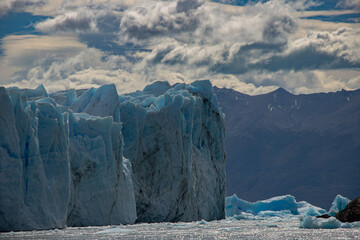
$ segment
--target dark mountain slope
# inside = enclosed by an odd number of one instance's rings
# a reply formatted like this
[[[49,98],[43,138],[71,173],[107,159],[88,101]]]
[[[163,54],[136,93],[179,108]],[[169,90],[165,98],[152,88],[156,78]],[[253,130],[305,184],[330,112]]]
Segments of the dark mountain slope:
[[[281,88],[271,93],[255,96],[250,96],[228,89],[222,89],[214,88],[225,115],[227,136],[226,140],[227,160],[227,195],[237,194],[240,198],[253,201],[284,194],[292,194],[299,200],[305,200],[313,204],[323,207],[328,208],[336,195],[341,194],[351,199],[357,197],[360,193],[360,90],[354,91],[342,91],[334,93],[323,93],[304,95],[294,95]]]

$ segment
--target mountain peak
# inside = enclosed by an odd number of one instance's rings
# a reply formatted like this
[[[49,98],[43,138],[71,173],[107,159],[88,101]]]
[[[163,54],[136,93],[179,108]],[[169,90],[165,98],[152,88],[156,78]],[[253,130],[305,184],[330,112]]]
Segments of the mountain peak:
[[[294,95],[283,88],[281,87],[279,87],[279,88],[272,92],[272,93],[285,94],[290,95]]]

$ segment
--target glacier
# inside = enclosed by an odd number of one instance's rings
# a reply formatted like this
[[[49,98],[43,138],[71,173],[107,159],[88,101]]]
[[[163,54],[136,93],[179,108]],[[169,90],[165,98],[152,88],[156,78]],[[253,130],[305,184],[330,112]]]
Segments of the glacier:
[[[210,81],[198,81],[190,85],[178,84],[171,88],[169,84],[157,82],[145,88],[143,92],[126,95],[121,98],[120,113],[124,128],[123,132],[125,145],[124,156],[130,160],[133,165],[133,175],[138,221],[143,222],[181,221],[208,220],[221,219],[225,217],[225,175],[224,124],[222,114],[218,107],[216,95],[213,94]]]
[[[225,217],[225,183],[224,116],[218,106],[217,99],[209,80],[185,84],[177,84],[172,86],[167,82],[156,82],[139,91],[119,96],[114,84],[85,90],[67,90],[49,94],[42,85],[36,89],[0,88],[0,193],[0,231],[23,230],[33,230],[95,225],[126,224],[138,222],[187,221],[221,219]]]
[[[51,227],[64,228],[67,214],[67,207],[70,197],[70,161],[68,153],[68,114],[62,114],[54,100],[48,96],[45,90],[42,86],[34,90],[25,90],[0,88],[0,100],[1,104],[0,111],[0,129],[1,133],[0,144],[0,190],[1,194],[0,201],[1,210],[0,221],[0,231],[15,230],[45,229]]]

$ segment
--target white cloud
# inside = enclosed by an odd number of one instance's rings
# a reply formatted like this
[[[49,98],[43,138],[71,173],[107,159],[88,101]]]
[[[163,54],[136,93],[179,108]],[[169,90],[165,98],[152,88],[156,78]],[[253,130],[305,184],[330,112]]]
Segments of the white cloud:
[[[67,57],[73,56],[86,47],[85,45],[77,41],[77,38],[70,36],[48,36],[26,35],[11,35],[2,39],[2,46],[4,53],[0,58],[0,67],[1,71],[0,80],[0,84],[5,84],[12,82],[23,80],[30,68],[37,66],[40,62],[44,65]]]
[[[5,84],[6,86],[35,87],[42,83],[51,93],[53,91],[74,88],[79,89],[93,87],[98,87],[105,84],[116,83],[119,92],[125,92],[134,91],[146,85],[140,76],[136,73],[131,73],[119,68],[124,64],[126,64],[126,60],[121,56],[107,55],[96,49],[84,49],[75,55],[59,57],[55,60],[50,57],[46,58],[42,58],[42,61],[38,61],[36,65],[28,69],[26,77],[19,81],[11,83]]]
[[[78,10],[65,13],[66,14],[59,15],[52,19],[48,19],[35,25],[36,29],[43,32],[58,32],[75,31],[84,32],[89,31],[96,32],[97,30],[96,17],[94,13],[89,9],[85,8],[81,8]]]

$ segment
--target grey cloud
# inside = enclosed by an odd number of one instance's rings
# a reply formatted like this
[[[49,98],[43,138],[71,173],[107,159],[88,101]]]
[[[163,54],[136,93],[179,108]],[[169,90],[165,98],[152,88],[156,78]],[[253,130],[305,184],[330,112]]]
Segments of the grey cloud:
[[[278,44],[274,43],[256,42],[242,45],[235,48],[229,49],[224,49],[219,60],[215,61],[214,62],[210,69],[213,72],[232,74],[241,74],[252,70],[254,64],[257,60],[265,57],[270,54],[272,55],[277,52],[281,52],[287,45],[280,43]]]
[[[188,12],[194,9],[196,9],[203,5],[204,4],[204,0],[178,0],[177,3],[176,8],[177,12]]]
[[[276,41],[282,42],[286,42],[289,34],[293,33],[297,30],[298,26],[297,22],[291,17],[287,15],[278,16],[274,15],[275,16],[272,16],[266,21],[265,26],[263,32],[263,38],[265,41],[274,42],[278,42]]]
[[[201,13],[197,10],[204,2],[200,0],[180,0],[177,2],[172,2],[168,3],[160,2],[142,5],[126,11],[121,21],[121,29],[123,30],[123,34],[140,39],[144,39],[155,36],[161,36],[180,33],[181,32],[190,32],[195,30],[199,26],[201,19]]]
[[[39,31],[47,33],[65,32],[72,33],[76,33],[79,39],[90,47],[94,47],[105,51],[120,54],[124,54],[127,48],[126,46],[118,46],[117,42],[120,29],[121,11],[118,11],[118,5],[101,5],[95,4],[85,7],[81,7],[75,8],[64,5],[58,11],[62,13],[52,19],[48,19],[35,25],[35,28]]]
[[[296,40],[284,54],[275,55],[254,65],[254,68],[260,68],[272,71],[276,71],[282,69],[293,70],[300,71],[298,70],[330,69],[353,68],[360,68],[360,58],[359,56],[360,52],[357,46],[360,46],[360,31],[355,29],[345,28],[341,28],[336,31],[331,33],[325,32],[319,32],[310,34],[304,38]]]
[[[163,62],[163,59],[176,48],[176,43],[168,43],[170,44],[165,44],[158,47],[152,50],[152,52],[146,57],[146,61],[151,64],[157,64]]]
[[[331,69],[352,68],[360,67],[360,62],[352,62],[345,58],[337,56],[338,55],[334,52],[323,51],[316,46],[310,44],[303,48],[282,56],[274,56],[270,58],[263,62],[258,63],[253,65],[252,68],[265,69],[270,71],[287,70],[293,70],[297,71],[304,70],[327,69]]]
[[[6,14],[10,11],[16,11],[14,12],[24,11],[33,8],[39,7],[44,5],[46,1],[44,0],[2,0],[0,3],[0,17],[1,17]]]
[[[295,32],[298,26],[296,14],[294,10],[287,6],[281,1],[270,1],[266,3],[246,6],[242,12],[237,14],[224,11],[215,6],[204,4],[202,0],[179,0],[176,2],[160,2],[148,4],[143,4],[134,8],[125,11],[121,23],[121,30],[120,37],[128,36],[126,41],[147,40],[152,40],[154,38],[169,37],[186,43],[209,44],[220,43],[225,41],[230,42],[263,41],[274,42],[286,42],[289,34]],[[158,40],[154,40],[158,44]]]
[[[341,28],[333,33],[323,32],[312,33],[303,38],[297,40],[288,45],[282,45],[258,43],[242,46],[231,53],[227,52],[226,56],[215,62],[210,68],[213,72],[232,74],[241,74],[253,71],[262,71],[275,72],[281,70],[289,71],[292,70],[298,71],[305,70],[324,70],[350,68],[360,68],[360,51],[356,46],[360,46],[360,31],[353,29],[345,28]],[[267,50],[271,54],[265,55]]]
[[[155,65],[160,64],[170,66],[184,66],[192,69],[202,67],[208,68],[208,71],[214,73],[239,74],[249,71],[254,62],[272,55],[282,52],[287,48],[285,43],[277,43],[259,42],[245,43],[223,44],[212,46],[203,46],[201,47],[195,46],[191,48],[183,44],[176,42],[172,42],[155,48],[145,59],[146,65]]]
[[[201,67],[206,67],[209,72],[227,74],[242,74],[254,71],[261,71],[276,72],[280,70],[290,71],[291,70],[299,71],[304,70],[319,70],[351,68],[360,68],[360,51],[356,46],[360,46],[360,31],[348,28],[341,28],[336,31],[331,33],[325,32],[315,32],[305,37],[290,43],[280,42],[257,42],[241,43],[223,44],[212,46],[196,46],[190,47],[175,41],[171,43],[164,44],[154,49],[145,59],[147,65],[161,65],[174,66],[178,69],[182,67],[194,69]]]

